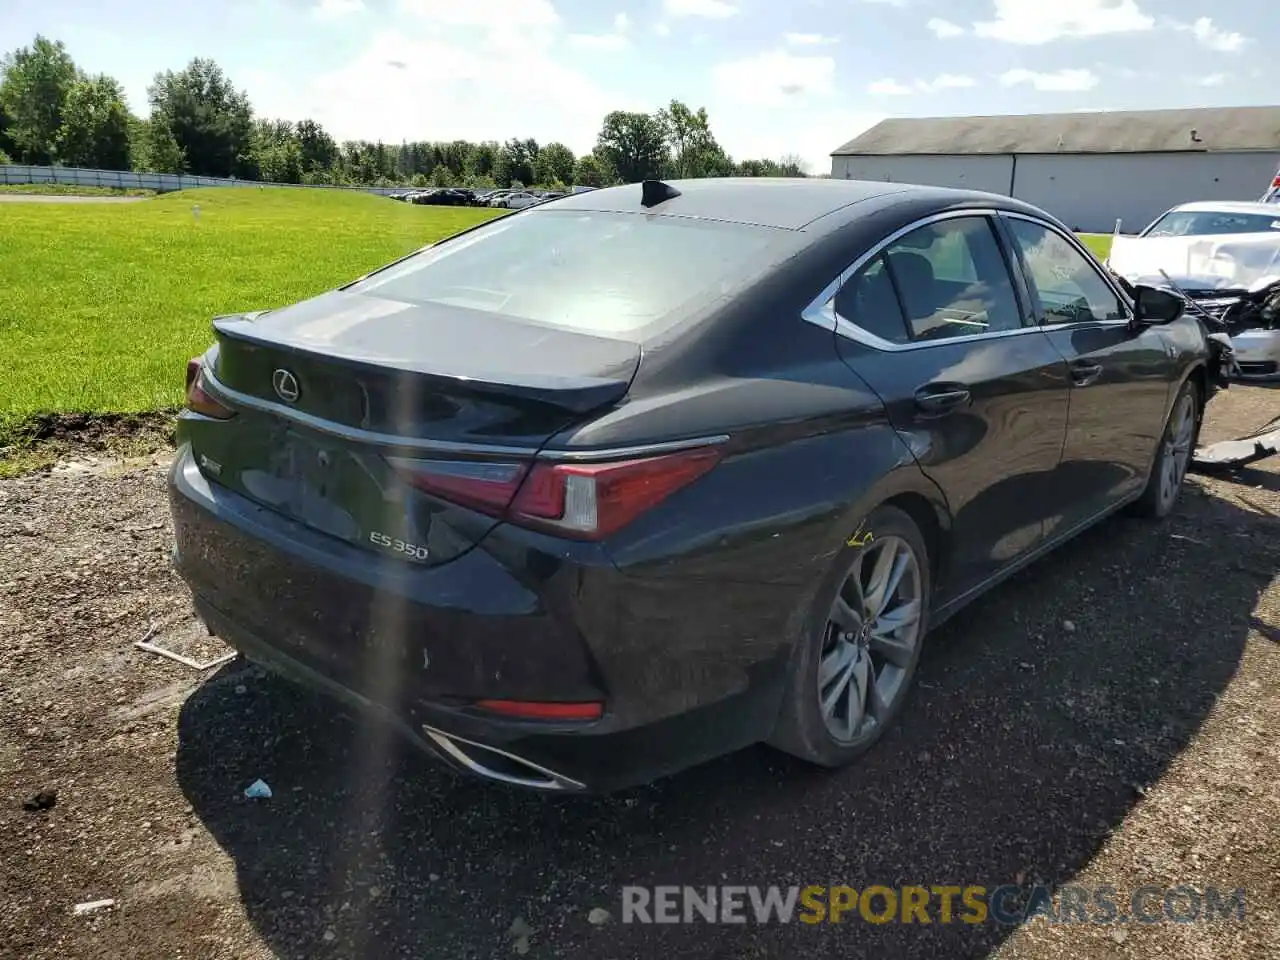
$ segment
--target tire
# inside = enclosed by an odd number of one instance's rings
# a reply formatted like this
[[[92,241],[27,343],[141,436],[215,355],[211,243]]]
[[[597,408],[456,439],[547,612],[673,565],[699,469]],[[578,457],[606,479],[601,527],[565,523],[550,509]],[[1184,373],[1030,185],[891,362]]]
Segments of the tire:
[[[770,745],[806,761],[826,767],[843,767],[868,750],[897,719],[909,694],[928,622],[931,584],[929,558],[920,530],[906,512],[884,505],[872,512],[850,537],[817,592],[793,656],[790,677]],[[858,628],[836,605],[837,598],[856,608],[858,599],[852,581],[856,574],[869,609],[878,582],[876,564],[883,561],[892,574],[903,550],[910,552],[899,580],[877,616],[862,619],[856,637],[850,629],[837,629],[836,616],[848,628]],[[900,641],[893,646],[869,634],[887,631],[890,618],[903,610],[899,602],[915,599],[914,620],[908,611],[897,617],[904,622],[887,637]],[[862,718],[854,726],[850,692],[874,691],[873,698],[864,698]],[[842,696],[834,695],[844,672],[850,674]],[[893,649],[892,663],[885,655],[885,649]],[[884,561],[886,551],[892,551],[894,559]],[[824,709],[823,700],[834,704],[830,710]]]
[[[1147,484],[1139,498],[1132,506],[1131,512],[1139,516],[1161,519],[1169,515],[1176,505],[1198,436],[1202,417],[1202,406],[1198,386],[1189,379],[1181,388],[1174,402],[1154,458]]]

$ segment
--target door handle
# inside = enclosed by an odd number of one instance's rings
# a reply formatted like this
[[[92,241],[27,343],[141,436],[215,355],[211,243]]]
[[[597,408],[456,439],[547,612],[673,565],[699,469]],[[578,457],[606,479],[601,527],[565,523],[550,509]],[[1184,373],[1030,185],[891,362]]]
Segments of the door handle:
[[[932,415],[939,415],[948,413],[968,405],[971,401],[971,394],[967,388],[957,385],[922,386],[915,394],[915,405],[921,412]]]
[[[1071,364],[1071,375],[1074,382],[1077,386],[1087,386],[1093,383],[1101,376],[1103,369],[1101,365],[1096,363],[1078,361]]]

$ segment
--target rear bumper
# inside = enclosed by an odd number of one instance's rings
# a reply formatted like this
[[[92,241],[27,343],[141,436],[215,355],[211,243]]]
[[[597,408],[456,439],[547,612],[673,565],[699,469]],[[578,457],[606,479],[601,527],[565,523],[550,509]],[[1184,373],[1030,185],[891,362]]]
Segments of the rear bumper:
[[[170,501],[175,531],[174,565],[193,592],[196,609],[215,634],[263,666],[382,718],[430,753],[463,770],[522,786],[546,789],[608,791],[653,779],[767,737],[776,711],[784,672],[777,658],[754,664],[737,663],[740,678],[734,682],[709,658],[693,663],[687,644],[644,628],[646,613],[632,608],[643,592],[602,554],[577,551],[574,560],[505,545],[478,547],[437,568],[388,559],[310,530],[205,479],[183,446],[170,472]],[[589,723],[514,720],[483,713],[470,705],[481,698],[541,701],[604,701],[605,717]],[[507,567],[512,555],[521,556],[517,573]]]

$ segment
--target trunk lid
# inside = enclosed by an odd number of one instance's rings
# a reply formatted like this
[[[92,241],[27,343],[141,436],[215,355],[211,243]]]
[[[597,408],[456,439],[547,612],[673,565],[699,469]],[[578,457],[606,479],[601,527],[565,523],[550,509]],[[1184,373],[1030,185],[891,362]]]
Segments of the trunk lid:
[[[637,343],[542,326],[481,311],[437,304],[410,304],[341,290],[275,312],[215,320],[216,344],[208,359],[215,388],[238,412],[231,420],[186,419],[183,429],[201,468],[214,480],[308,526],[366,548],[425,565],[441,564],[465,552],[495,525],[533,457],[552,435],[623,399],[642,353]]]

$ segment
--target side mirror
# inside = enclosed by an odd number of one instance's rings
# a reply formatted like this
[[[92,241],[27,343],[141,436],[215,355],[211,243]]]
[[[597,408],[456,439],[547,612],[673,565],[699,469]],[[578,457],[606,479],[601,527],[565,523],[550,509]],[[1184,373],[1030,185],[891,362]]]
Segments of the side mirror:
[[[1136,321],[1141,324],[1152,325],[1168,323],[1178,319],[1185,312],[1186,304],[1183,297],[1166,289],[1138,283],[1135,287]]]

